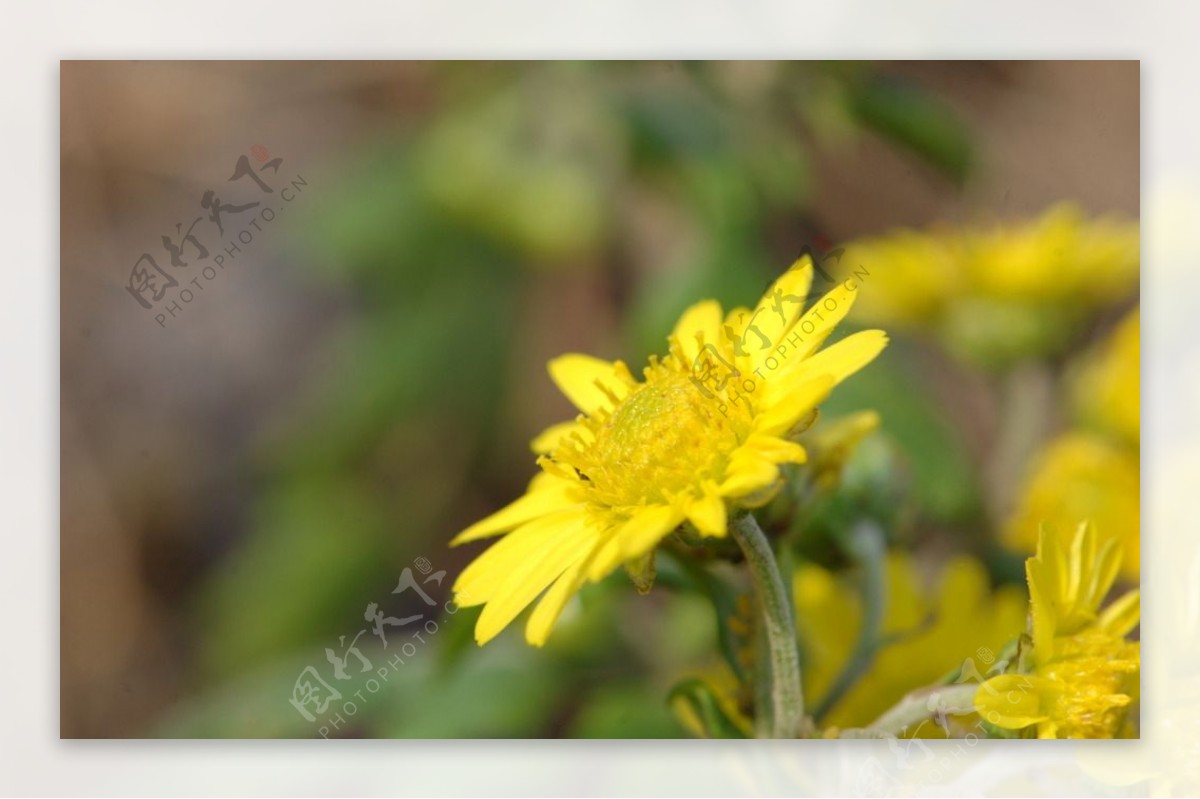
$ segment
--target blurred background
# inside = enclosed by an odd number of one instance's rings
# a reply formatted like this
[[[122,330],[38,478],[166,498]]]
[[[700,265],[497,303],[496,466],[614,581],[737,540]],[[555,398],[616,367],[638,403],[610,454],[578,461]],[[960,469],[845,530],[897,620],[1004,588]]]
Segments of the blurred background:
[[[544,651],[526,647],[517,628],[477,651],[469,612],[444,613],[452,578],[481,548],[447,549],[454,533],[520,494],[535,469],[529,438],[574,413],[545,375],[545,361],[568,350],[627,360],[637,370],[688,304],[712,296],[729,305],[751,303],[806,245],[819,252],[901,228],[1027,222],[1068,200],[1085,216],[1137,221],[1139,209],[1139,71],[1137,62],[672,63],[62,62],[61,88],[61,736],[70,737],[316,736],[451,737],[651,737],[687,735],[665,697],[684,675],[710,668],[716,635],[707,598],[665,589],[640,598],[619,575],[584,592]],[[1028,509],[1052,452],[1077,423],[1064,377],[1103,349],[1137,300],[1136,265],[1051,337],[976,346],[978,326],[886,324],[894,345],[823,407],[825,416],[877,409],[886,439],[888,485],[904,487],[895,543],[933,572],[964,553],[984,563],[990,589],[1021,584],[1022,535],[1006,533]],[[1088,478],[1079,502],[1137,522],[1136,429],[1132,476]],[[372,602],[386,620],[422,615],[438,627],[408,654],[374,634]],[[291,700],[306,672],[344,697],[310,719]],[[1097,469],[1117,456],[1071,439],[1060,458]],[[1071,292],[1039,306],[1049,319],[1074,306]],[[408,568],[432,603],[395,587]],[[354,711],[331,718],[357,690]]]

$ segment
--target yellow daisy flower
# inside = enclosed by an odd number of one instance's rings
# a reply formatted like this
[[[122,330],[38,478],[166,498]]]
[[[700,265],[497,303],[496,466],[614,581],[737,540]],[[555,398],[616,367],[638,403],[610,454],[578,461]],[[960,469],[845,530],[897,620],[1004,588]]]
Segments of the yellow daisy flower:
[[[1119,638],[1137,625],[1139,616],[1139,591],[1130,591],[1102,612],[1100,606],[1115,582],[1122,557],[1122,548],[1114,538],[1102,542],[1092,522],[1085,522],[1079,526],[1068,544],[1049,531],[1044,531],[1039,541],[1037,555],[1026,561],[1026,575],[1030,593],[1031,623],[1035,656],[1044,661],[1055,655],[1055,646],[1066,640],[1068,648],[1073,635],[1094,631]]]
[[[855,310],[855,318],[863,322],[932,331],[942,338],[952,351],[972,362],[993,366],[1008,364],[1028,356],[1056,351],[1069,342],[1083,317],[1136,293],[1139,268],[1139,224],[1112,216],[1088,218],[1077,205],[1061,202],[1030,221],[958,228],[939,227],[929,231],[899,230],[850,242],[838,262],[852,270],[867,270],[875,288]]]
[[[1009,545],[1027,552],[1034,549],[1043,528],[1069,538],[1078,518],[1093,519],[1100,535],[1120,542],[1125,556],[1122,560],[1124,578],[1137,581],[1140,568],[1140,471],[1137,451],[1088,432],[1069,432],[1052,441],[1037,455],[1017,506],[1003,533]]]
[[[466,568],[455,583],[456,601],[465,606],[484,604],[475,632],[478,644],[488,642],[542,595],[526,626],[526,640],[541,646],[568,600],[586,582],[600,580],[621,565],[646,557],[662,539],[686,521],[704,536],[725,536],[729,511],[758,505],[770,498],[780,483],[780,464],[805,462],[806,451],[788,436],[813,421],[816,406],[835,385],[870,362],[886,346],[886,335],[878,330],[860,332],[818,351],[854,302],[858,283],[848,278],[804,312],[813,266],[805,257],[778,279],[753,310],[738,308],[725,315],[716,301],[702,301],[685,311],[668,340],[669,352],[663,359],[652,356],[639,381],[624,364],[572,353],[549,362],[550,377],[582,413],[573,421],[551,427],[532,442],[541,470],[520,499],[463,531],[451,544],[505,535]]]
[[[936,325],[951,302],[969,297],[1036,306],[1068,302],[1075,306],[1099,307],[1121,299],[1136,290],[1139,266],[1139,224],[1109,216],[1089,220],[1078,206],[1063,202],[1048,209],[1040,217],[1025,222],[960,228],[939,227],[929,231],[897,230],[883,236],[863,238],[848,244],[840,260],[852,269],[864,268],[887,289],[876,291],[855,310],[856,318],[902,324]]]
[[[1072,385],[1075,404],[1084,421],[1129,443],[1136,444],[1140,441],[1140,308],[1134,308],[1121,322],[1096,353],[1087,359]]]
[[[916,327],[929,326],[940,318],[949,302],[966,292],[969,287],[962,266],[961,255],[951,243],[955,240],[945,231],[927,233],[902,229],[884,235],[856,240],[848,244],[839,262],[852,269],[867,269],[873,281],[878,279],[885,289],[871,292],[856,305],[854,312],[856,318],[890,326]]]
[[[1129,706],[1136,695],[1140,661],[1139,645],[1124,638],[1140,621],[1140,594],[1132,590],[1101,611],[1100,605],[1111,588],[1120,567],[1121,547],[1114,539],[1102,543],[1091,523],[1081,524],[1068,545],[1049,532],[1040,537],[1037,555],[1027,561],[1033,646],[1028,673],[1001,674],[983,682],[975,696],[976,709],[985,720],[999,727],[1017,730],[1035,726],[1039,738],[1114,738],[1123,731]]]
[[[1050,208],[1038,218],[1023,224],[969,231],[964,235],[962,244],[971,281],[977,292],[990,297],[1031,302],[1063,302],[1099,306],[1118,300],[1136,288],[1139,266],[1140,233],[1138,224],[1114,217],[1087,218],[1081,208],[1071,203],[1060,203]]]

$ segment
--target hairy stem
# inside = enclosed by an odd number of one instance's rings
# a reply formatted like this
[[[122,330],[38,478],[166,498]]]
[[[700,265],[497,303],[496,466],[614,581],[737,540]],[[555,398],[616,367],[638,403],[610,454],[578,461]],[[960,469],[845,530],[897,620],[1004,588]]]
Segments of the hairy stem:
[[[747,561],[764,621],[770,667],[770,734],[772,738],[794,738],[799,734],[804,716],[799,658],[794,621],[783,580],[769,543],[753,516],[747,513],[731,520],[731,531]],[[759,708],[760,718],[767,708]]]
[[[966,714],[974,711],[974,698],[979,686],[974,684],[958,684],[950,686],[936,686],[917,690],[910,693],[866,728],[844,737],[857,737],[892,736],[902,734],[915,724],[930,718],[955,714]]]

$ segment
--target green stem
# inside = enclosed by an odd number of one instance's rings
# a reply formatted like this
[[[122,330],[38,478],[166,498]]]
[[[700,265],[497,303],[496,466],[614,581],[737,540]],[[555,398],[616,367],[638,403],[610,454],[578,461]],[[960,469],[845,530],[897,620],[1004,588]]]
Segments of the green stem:
[[[960,684],[949,686],[937,686],[913,691],[862,731],[855,731],[866,735],[850,735],[845,737],[856,737],[900,735],[914,725],[939,713],[950,714],[966,714],[974,711],[974,697],[979,687],[975,684]]]
[[[800,732],[804,714],[800,669],[795,627],[783,580],[769,543],[753,516],[748,513],[732,519],[731,531],[745,557],[750,570],[756,595],[761,606],[769,653],[771,687],[770,734],[772,738],[794,738]],[[760,717],[766,708],[759,708]]]
[[[864,608],[862,625],[852,654],[841,672],[813,712],[814,719],[820,721],[870,667],[882,642],[881,632],[887,588],[885,534],[875,522],[863,519],[853,525],[843,545],[847,553],[861,567],[860,588]]]
[[[754,735],[758,738],[770,738],[775,737],[773,725],[774,714],[773,707],[773,688],[772,663],[767,638],[763,633],[762,625],[758,624],[753,640],[754,653],[753,670],[753,695],[754,707],[758,709],[754,719]]]

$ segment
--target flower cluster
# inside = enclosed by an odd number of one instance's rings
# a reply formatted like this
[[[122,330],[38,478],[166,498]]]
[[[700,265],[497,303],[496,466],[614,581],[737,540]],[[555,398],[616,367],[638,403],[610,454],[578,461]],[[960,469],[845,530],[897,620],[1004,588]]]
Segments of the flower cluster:
[[[1138,225],[1115,217],[1089,220],[1076,205],[1060,203],[1030,223],[941,229],[924,232],[905,230],[849,243],[841,262],[852,265],[869,264],[876,288],[857,305],[855,315],[864,322],[933,332],[951,350],[970,362],[997,367],[1035,355],[1059,352],[1071,340],[1081,320],[1095,310],[1121,301],[1138,285],[1139,233]]]
[[[532,443],[538,470],[523,497],[463,530],[453,545],[496,539],[456,579],[454,589],[460,605],[480,606],[474,637],[481,646],[496,637],[530,606],[525,641],[543,647],[571,599],[623,568],[641,595],[660,587],[701,596],[712,606],[719,654],[693,665],[668,697],[684,729],[698,736],[1111,738],[1136,735],[1140,645],[1130,638],[1139,623],[1139,315],[1136,306],[1110,334],[1087,341],[1137,285],[1137,226],[1112,219],[1089,220],[1066,204],[1025,225],[921,233],[911,231],[850,243],[838,267],[848,264],[855,274],[806,307],[815,266],[806,255],[775,280],[752,309],[706,301],[688,307],[668,337],[666,350],[636,374],[623,362],[570,353],[549,362],[549,377],[578,410],[576,417],[545,429]],[[936,345],[966,357],[940,360],[1002,389],[993,420],[976,423],[995,445],[980,456],[978,488],[955,513],[917,507],[910,456],[940,456],[938,447],[954,442],[939,417],[904,442],[889,434],[930,415],[912,395],[922,393],[921,359],[891,365],[896,350],[931,343],[919,335],[892,351],[865,375],[830,398],[833,389],[874,361],[889,337],[879,329],[860,330],[833,341],[834,330],[857,319],[935,333]],[[868,411],[852,404],[818,420],[818,408],[865,386]],[[925,495],[935,495],[960,476],[941,466]],[[1037,553],[1024,563],[994,543]],[[870,292],[860,290],[863,275],[874,281]],[[1116,584],[1131,587],[1110,602]]]
[[[1129,707],[1136,696],[1140,662],[1140,646],[1126,637],[1140,623],[1140,593],[1133,589],[1101,609],[1117,575],[1121,558],[1120,544],[1111,539],[1102,544],[1090,522],[1079,526],[1067,547],[1056,535],[1042,533],[1036,556],[1026,561],[1029,590],[1031,647],[1022,652],[1013,672],[994,676],[981,685],[975,697],[976,709],[988,723],[1011,730],[1035,729],[1039,738],[1112,738],[1124,733]]]

